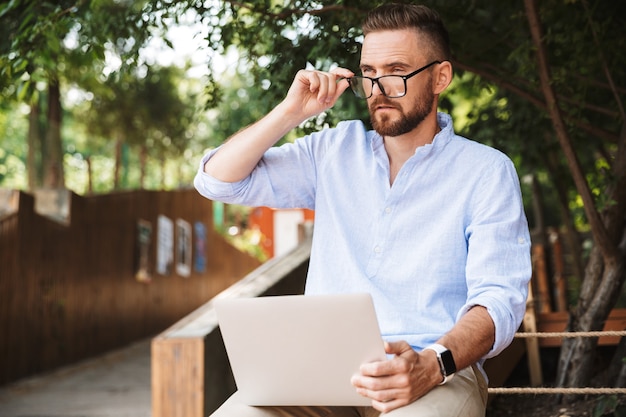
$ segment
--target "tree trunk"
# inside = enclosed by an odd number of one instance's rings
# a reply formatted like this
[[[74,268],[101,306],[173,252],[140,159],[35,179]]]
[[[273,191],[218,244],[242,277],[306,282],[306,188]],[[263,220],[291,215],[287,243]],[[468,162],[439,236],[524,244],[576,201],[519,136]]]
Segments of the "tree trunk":
[[[585,279],[579,302],[571,317],[568,331],[601,331],[608,316],[620,293],[626,271],[626,266],[623,255],[614,262],[606,264],[598,247],[594,247],[586,270]],[[563,341],[559,362],[559,381],[561,386],[574,387],[583,387],[588,385],[593,376],[593,368],[597,343],[597,338],[582,337]]]
[[[614,157],[612,172],[614,180],[605,193],[613,203],[606,208],[602,217],[607,233],[614,245],[615,250],[607,254],[601,246],[594,244],[585,272],[578,303],[570,318],[569,331],[602,331],[605,321],[620,295],[626,276],[626,231],[624,215],[626,206],[626,128],[623,128],[617,150]],[[558,381],[560,386],[583,387],[588,385],[593,375],[593,368],[597,339],[587,338],[575,338],[563,343],[560,356]],[[617,256],[610,256],[615,252]]]
[[[85,157],[85,158],[87,166],[88,186],[87,192],[89,195],[93,194],[93,172],[92,159],[90,155],[89,155]]]
[[[577,281],[582,281],[584,274],[584,263],[582,255],[582,248],[581,241],[572,216],[569,206],[569,201],[568,192],[569,186],[565,183],[564,178],[560,173],[559,165],[555,154],[551,153],[544,158],[544,164],[551,176],[556,192],[559,210],[561,217],[561,221],[565,228],[565,239],[571,255],[571,259],[570,263]]]
[[[29,116],[28,135],[28,141],[27,162],[26,166],[28,177],[28,189],[32,191],[41,186],[41,173],[39,161],[41,161],[41,150],[42,140],[39,120],[40,112],[39,99],[37,99],[31,103]]]
[[[45,151],[42,155],[42,162],[44,170],[43,186],[47,188],[64,188],[64,178],[63,153],[61,135],[61,119],[62,111],[60,97],[60,89],[58,80],[51,78],[49,82],[48,89],[47,129],[45,137]]]
[[[578,304],[570,317],[569,331],[602,331],[605,321],[620,295],[626,276],[626,229],[624,219],[624,208],[626,204],[626,136],[623,131],[612,171],[616,174],[616,180],[607,192],[614,204],[605,211],[603,218],[612,239],[616,240],[616,251],[618,255],[614,257],[607,256],[598,245],[594,245],[588,262]],[[560,357],[558,381],[560,386],[577,387],[587,386],[593,375],[593,367],[597,338],[576,338],[563,343]]]
[[[160,188],[161,190],[165,190],[166,188],[166,166],[167,162],[165,158],[162,158],[161,161],[161,184]]]
[[[145,144],[141,145],[140,152],[140,177],[139,181],[140,187],[141,189],[145,189],[145,177],[146,173],[147,153],[147,148]]]
[[[117,137],[115,144],[115,151],[114,174],[114,180],[113,189],[117,191],[120,187],[120,173],[122,154],[122,140]]]
[[[121,189],[129,189],[129,147],[126,142],[122,142],[121,147],[121,151],[120,158],[121,165],[120,182],[119,184]]]
[[[538,180],[536,176],[532,174],[531,178],[532,206],[535,226],[534,235],[539,237],[539,243],[546,245],[548,240],[546,231],[544,209],[543,194]]]
[[[623,359],[626,358],[626,337],[622,337],[619,342],[614,355],[609,365],[606,369],[604,373],[594,380],[597,386],[606,387],[606,386],[625,387],[626,379],[626,365]]]

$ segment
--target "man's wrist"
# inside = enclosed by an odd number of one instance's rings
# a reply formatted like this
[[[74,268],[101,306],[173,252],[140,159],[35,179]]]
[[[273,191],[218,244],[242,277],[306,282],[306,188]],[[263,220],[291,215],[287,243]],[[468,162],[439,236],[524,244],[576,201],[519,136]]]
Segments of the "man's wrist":
[[[451,351],[444,346],[440,344],[433,344],[427,347],[423,350],[431,350],[435,352],[437,360],[439,365],[440,371],[442,377],[442,381],[440,385],[447,383],[453,377],[456,372],[456,365],[453,357]]]

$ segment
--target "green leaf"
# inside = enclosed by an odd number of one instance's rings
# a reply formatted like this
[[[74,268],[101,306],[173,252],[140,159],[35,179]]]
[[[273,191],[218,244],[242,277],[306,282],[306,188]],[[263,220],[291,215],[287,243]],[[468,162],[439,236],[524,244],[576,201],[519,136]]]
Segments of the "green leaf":
[[[19,0],[11,0],[3,6],[0,6],[0,18],[4,17],[7,14],[18,5]]]
[[[606,396],[601,396],[598,401],[593,411],[593,417],[601,417],[609,413],[613,413],[616,408],[618,400],[616,395],[608,395]]]

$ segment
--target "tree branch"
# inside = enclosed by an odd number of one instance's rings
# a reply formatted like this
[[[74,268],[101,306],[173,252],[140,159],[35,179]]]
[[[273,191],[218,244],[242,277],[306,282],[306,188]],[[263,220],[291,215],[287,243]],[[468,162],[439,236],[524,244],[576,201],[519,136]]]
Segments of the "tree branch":
[[[565,155],[577,189],[581,196],[586,214],[596,243],[601,251],[605,260],[614,259],[619,255],[616,247],[611,241],[607,231],[595,206],[594,199],[573,147],[562,117],[552,85],[546,51],[542,40],[543,36],[535,0],[524,0],[526,12],[532,39],[536,49],[538,70],[546,104],[561,147]]]
[[[574,106],[589,110],[613,118],[618,118],[620,115],[619,111],[615,111],[613,106],[609,107],[603,107],[596,105],[589,104],[588,102],[574,99],[570,97],[567,97],[561,94],[557,94],[557,100],[571,104]],[[592,79],[583,77],[578,74],[573,74],[574,77],[583,81],[584,83],[591,84],[610,90],[610,86],[604,83],[601,83]],[[511,79],[513,85],[522,84],[522,86],[526,86],[528,90],[532,89],[531,85],[529,81],[521,77],[511,78],[511,75],[507,75],[507,79]],[[488,64],[486,66],[487,69],[493,69],[497,74],[498,68]],[[617,142],[617,135],[614,135],[612,141]],[[481,62],[480,58],[476,61]],[[622,91],[619,88],[618,91]]]
[[[600,43],[591,18],[591,13],[590,13],[587,0],[583,0],[582,2],[588,22],[590,31],[591,31],[601,64],[608,82],[610,86],[620,112],[621,118],[622,120],[626,120],[626,116],[623,104],[618,93],[610,71],[606,62],[605,56],[602,51],[601,43]]]
[[[542,111],[549,112],[546,103],[527,91],[512,83],[494,74],[479,68],[471,66],[459,61],[454,61],[454,67],[476,74],[484,79],[492,82],[496,85],[517,95],[534,105]],[[589,124],[578,118],[567,117],[565,120],[573,125],[590,134],[607,141],[614,143],[618,142],[618,137],[611,132]]]
[[[363,13],[363,10],[351,7],[347,7],[340,5],[329,5],[316,9],[302,9],[296,8],[288,9],[284,9],[279,13],[271,13],[266,10],[262,14],[274,20],[281,20],[293,15],[302,15],[307,14],[314,15],[318,15],[334,11],[347,11],[357,13]],[[238,1],[226,1],[230,4],[254,12],[259,12],[253,5],[249,5]]]
[[[74,13],[74,12],[85,4],[85,0],[78,0],[75,5],[66,8],[62,10],[61,10],[52,16],[49,17],[53,20],[54,20],[68,14]]]

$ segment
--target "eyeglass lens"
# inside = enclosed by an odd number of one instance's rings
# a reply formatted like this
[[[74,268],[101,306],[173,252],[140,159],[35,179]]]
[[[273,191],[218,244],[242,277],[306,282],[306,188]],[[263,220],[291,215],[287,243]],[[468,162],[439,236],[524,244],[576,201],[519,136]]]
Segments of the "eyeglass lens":
[[[384,95],[391,98],[404,96],[406,94],[405,87],[405,82],[402,77],[390,75],[381,77],[376,80],[359,76],[355,76],[350,79],[350,85],[355,94],[356,95],[361,98],[369,98],[373,92],[374,83],[378,83],[378,85]]]

